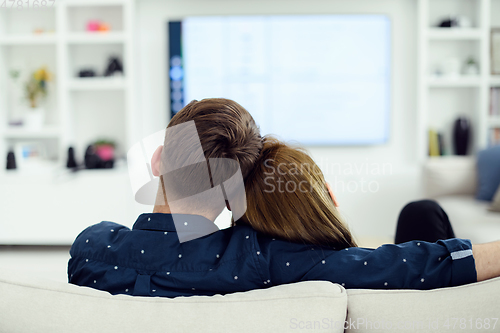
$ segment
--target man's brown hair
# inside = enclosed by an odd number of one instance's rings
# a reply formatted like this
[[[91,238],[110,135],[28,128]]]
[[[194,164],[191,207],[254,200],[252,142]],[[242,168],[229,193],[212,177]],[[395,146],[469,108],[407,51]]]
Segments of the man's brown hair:
[[[205,158],[227,158],[236,160],[240,166],[244,180],[253,169],[261,151],[262,147],[262,140],[260,135],[260,131],[254,120],[248,111],[240,105],[232,100],[220,98],[212,98],[199,101],[194,100],[187,105],[173,117],[168,125],[170,127],[194,120]]]

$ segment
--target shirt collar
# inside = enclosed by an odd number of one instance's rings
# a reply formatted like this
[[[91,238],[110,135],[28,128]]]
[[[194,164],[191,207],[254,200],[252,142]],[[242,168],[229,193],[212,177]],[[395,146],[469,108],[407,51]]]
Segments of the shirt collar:
[[[151,230],[160,231],[175,232],[176,230],[173,218],[179,218],[191,223],[200,224],[205,224],[209,223],[212,224],[214,223],[204,217],[199,215],[181,214],[150,213],[144,213],[139,216],[133,226],[133,230]]]

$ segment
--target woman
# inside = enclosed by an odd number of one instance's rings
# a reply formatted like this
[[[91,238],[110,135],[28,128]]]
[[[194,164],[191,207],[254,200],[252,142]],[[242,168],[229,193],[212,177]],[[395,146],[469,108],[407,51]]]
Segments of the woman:
[[[302,149],[288,145],[272,137],[268,137],[263,140],[263,147],[260,159],[254,171],[247,179],[245,186],[247,194],[247,211],[240,221],[263,233],[296,242],[302,242],[339,248],[356,247],[356,243],[345,222],[337,209],[338,203],[329,184],[325,180],[322,172],[309,155]],[[395,243],[399,244],[413,240],[421,240],[434,243],[440,239],[455,238],[451,224],[444,210],[434,201],[423,200],[408,204],[402,211],[399,218],[396,232]]]
[[[247,208],[245,215],[234,225],[248,225],[257,231],[260,247],[264,248],[270,272],[279,278],[274,282],[286,283],[304,280],[328,280],[350,288],[394,288],[429,289],[470,283],[477,280],[470,240],[453,239],[453,231],[444,211],[433,201],[413,202],[403,209],[398,223],[397,240],[406,242],[402,244],[387,244],[375,249],[359,248],[337,209],[337,202],[320,169],[304,151],[290,146],[275,139],[267,137],[263,141],[263,148],[257,166],[245,181]],[[421,233],[424,237],[409,242],[405,238],[424,224],[423,220],[427,221],[429,230]],[[274,244],[267,237],[282,241]],[[295,268],[285,270],[279,264]],[[462,258],[455,253],[465,254]]]

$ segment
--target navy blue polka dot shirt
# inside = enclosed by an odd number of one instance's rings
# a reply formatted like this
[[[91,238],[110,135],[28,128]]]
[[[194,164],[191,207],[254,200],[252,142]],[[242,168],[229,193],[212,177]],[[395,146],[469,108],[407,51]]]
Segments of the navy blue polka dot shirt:
[[[182,296],[223,294],[269,287],[275,285],[311,280],[322,280],[334,282],[348,288],[393,289],[429,289],[460,285],[478,281],[470,241],[461,239],[441,240],[435,243],[415,241],[397,245],[387,244],[376,249],[358,248],[336,249],[290,242],[266,236],[247,226],[237,226],[215,232],[203,237],[180,244],[171,214],[152,213],[139,216],[132,229],[112,222],[102,222],[87,228],[77,237],[70,251],[71,257],[68,264],[68,277],[70,283],[94,288],[114,294],[173,297]],[[183,215],[186,219],[203,221],[203,216]]]

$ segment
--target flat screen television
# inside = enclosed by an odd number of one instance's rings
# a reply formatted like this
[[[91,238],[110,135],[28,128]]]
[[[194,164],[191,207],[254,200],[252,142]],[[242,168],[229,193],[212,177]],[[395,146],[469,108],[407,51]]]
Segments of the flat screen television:
[[[251,113],[260,127],[262,134],[274,134],[287,141],[295,141],[304,145],[377,145],[388,141],[390,129],[391,93],[391,21],[386,15],[306,15],[284,16],[213,16],[187,17],[180,21],[168,21],[169,51],[169,74],[170,106],[172,116],[190,101],[213,97],[221,97],[235,100]]]

